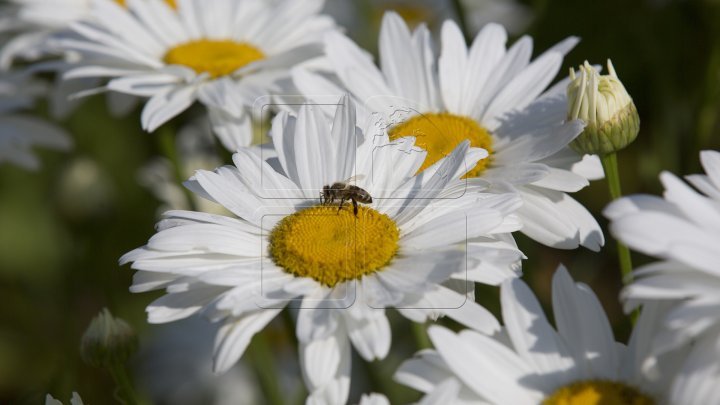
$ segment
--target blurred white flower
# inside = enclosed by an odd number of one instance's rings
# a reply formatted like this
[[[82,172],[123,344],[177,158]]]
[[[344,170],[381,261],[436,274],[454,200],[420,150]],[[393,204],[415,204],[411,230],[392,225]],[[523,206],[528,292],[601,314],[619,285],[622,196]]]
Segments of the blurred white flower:
[[[274,168],[252,151],[242,148],[233,157],[235,165],[218,168],[214,172],[198,171],[187,185],[196,193],[229,209],[237,218],[185,211],[169,211],[148,244],[127,254],[120,260],[137,270],[131,292],[165,289],[168,293],[147,307],[149,323],[171,322],[198,313],[222,324],[217,336],[214,354],[214,371],[223,373],[239,360],[253,335],[262,329],[287,306],[297,308],[297,334],[304,380],[310,391],[309,403],[338,404],[347,401],[350,379],[351,344],[366,361],[385,358],[390,348],[391,330],[384,308],[394,307],[407,318],[418,322],[444,315],[489,334],[500,327],[492,315],[468,297],[468,282],[498,283],[515,275],[521,254],[513,245],[494,238],[517,229],[518,221],[512,214],[521,202],[516,195],[472,192],[458,178],[487,154],[479,148],[468,152],[468,142],[461,143],[450,156],[416,175],[427,153],[413,147],[414,138],[401,138],[391,143],[385,130],[357,131],[354,106],[342,103],[331,123],[316,106],[303,106],[296,118],[283,111],[274,119],[271,132],[277,155]],[[369,192],[372,202],[358,206],[356,215],[352,205],[318,204],[324,185],[345,181],[355,173],[355,185]]]
[[[158,209],[159,213],[171,210],[189,210],[194,206],[199,211],[218,214],[230,214],[221,205],[207,200],[194,194],[190,195],[183,189],[177,178],[176,169],[167,158],[155,158],[141,169],[138,175],[138,182],[149,190],[162,204]],[[197,169],[211,170],[222,164],[215,147],[210,124],[206,119],[197,119],[179,130],[176,137],[175,143],[183,179],[191,177]]]
[[[38,158],[33,154],[31,149],[36,146],[59,150],[67,150],[71,148],[72,142],[70,138],[62,129],[39,118],[21,111],[32,107],[37,97],[46,93],[46,87],[21,73],[1,73],[0,78],[0,164],[7,162],[28,169],[37,169],[40,165]]]
[[[80,396],[75,392],[74,391],[71,399],[69,404],[73,405],[83,405],[83,402]],[[60,401],[54,398],[49,394],[47,394],[46,398],[45,405],[62,405],[64,404]]]
[[[372,393],[370,394],[366,394],[362,395],[361,399],[358,405],[390,405],[389,400],[384,395],[376,393]]]
[[[8,69],[15,59],[36,60],[44,56],[59,55],[58,50],[52,48],[48,42],[49,37],[58,33],[66,32],[72,23],[86,18],[90,12],[91,0],[11,0],[0,12],[0,33],[11,36],[0,52],[0,68]]]
[[[490,337],[468,330],[456,333],[439,326],[430,327],[429,334],[436,350],[421,351],[416,358],[406,361],[396,373],[397,380],[427,394],[424,404],[509,404],[526,405],[595,404],[631,405],[671,404],[698,405],[715,403],[720,393],[720,365],[714,341],[707,340],[659,357],[652,356],[650,346],[665,311],[665,306],[650,305],[645,307],[634,329],[628,347],[615,341],[612,330],[600,302],[585,284],[575,284],[565,269],[561,267],[553,277],[552,296],[556,329],[548,322],[538,301],[526,284],[518,279],[505,281],[501,289],[502,311],[507,333]]]
[[[477,33],[486,25],[493,23],[497,23],[504,26],[512,35],[519,35],[525,31],[534,18],[534,14],[531,8],[520,3],[515,0],[461,0],[461,3],[464,8],[468,25],[472,33]]]
[[[702,151],[700,156],[706,175],[692,175],[685,177],[695,190],[673,174],[664,171],[659,177],[665,189],[663,197],[644,195],[629,196],[612,203],[605,209],[604,214],[612,221],[610,228],[614,236],[633,249],[650,256],[662,259],[662,261],[639,267],[634,272],[634,281],[623,290],[622,294],[627,312],[644,303],[659,302],[670,302],[675,304],[665,319],[665,327],[655,340],[656,351],[661,352],[686,343],[704,334],[714,335],[720,326],[720,152]]]
[[[212,343],[218,328],[206,320],[195,316],[182,321],[160,326],[152,330],[152,334],[141,341],[141,349],[135,361],[136,383],[139,389],[148,394],[153,403],[184,405],[206,404],[210,405],[251,405],[261,402],[262,394],[252,372],[245,363],[240,362],[226,373],[219,376],[212,373]],[[282,373],[294,371],[281,368]]]
[[[71,114],[80,103],[78,99],[70,99],[73,94],[93,88],[100,84],[100,79],[61,80],[64,73],[77,59],[78,55],[74,52],[63,51],[51,40],[55,37],[73,36],[70,26],[74,23],[91,18],[92,0],[10,0],[8,5],[0,9],[0,35],[3,39],[0,51],[0,69],[9,70],[16,61],[25,62],[42,61],[29,68],[36,72],[52,72],[56,74],[55,82],[46,95],[50,103],[50,112],[56,118],[64,118]],[[134,98],[119,94],[108,94],[107,101],[110,112],[116,116],[121,116],[131,111],[137,104]],[[119,4],[124,2],[117,0]]]
[[[331,115],[334,101],[347,91],[351,92],[366,117],[373,117],[387,127],[392,139],[403,136],[417,136],[417,145],[429,152],[422,168],[428,167],[447,155],[462,141],[469,140],[472,146],[487,149],[491,155],[468,172],[468,177],[476,177],[494,184],[514,186],[523,198],[523,205],[518,212],[523,221],[522,232],[542,243],[556,248],[573,249],[581,245],[596,251],[604,244],[604,238],[597,222],[587,209],[567,194],[588,186],[588,178],[603,177],[598,158],[587,157],[583,171],[574,172],[574,166],[584,158],[568,148],[568,144],[581,133],[584,125],[578,120],[566,122],[567,100],[565,92],[569,79],[562,80],[546,90],[559,71],[564,56],[579,40],[574,37],[568,38],[531,61],[532,39],[524,36],[506,50],[507,32],[497,24],[487,25],[478,35],[469,49],[457,25],[447,20],[442,29],[442,51],[438,59],[433,53],[428,29],[422,25],[412,33],[397,13],[390,12],[385,14],[380,35],[380,68],[376,67],[370,55],[340,33],[328,34],[326,42],[327,57],[338,78],[330,77],[302,68],[293,70],[294,86],[310,100],[326,102],[325,113]]]
[[[71,38],[60,39],[56,42],[62,49],[79,53],[81,57],[77,67],[70,70],[64,78],[105,77],[110,79],[105,90],[149,98],[142,113],[142,128],[152,131],[187,109],[198,100],[208,108],[216,132],[233,134],[234,142],[224,144],[232,152],[237,145],[249,145],[252,139],[252,128],[249,110],[258,97],[273,93],[276,81],[286,76],[290,67],[321,55],[322,51],[320,40],[325,33],[335,28],[331,18],[318,14],[323,4],[322,0],[268,2],[251,0],[187,0],[179,2],[176,10],[159,0],[127,0],[127,9],[109,0],[95,0],[91,21],[73,24],[72,29],[79,39]]]

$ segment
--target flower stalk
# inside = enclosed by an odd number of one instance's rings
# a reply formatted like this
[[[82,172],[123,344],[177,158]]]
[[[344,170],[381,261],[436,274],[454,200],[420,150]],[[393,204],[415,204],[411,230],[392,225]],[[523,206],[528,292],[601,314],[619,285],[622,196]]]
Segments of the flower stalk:
[[[161,152],[170,162],[173,175],[178,184],[183,191],[189,206],[192,211],[197,209],[193,195],[183,184],[187,178],[184,172],[183,166],[178,151],[175,134],[176,132],[172,126],[167,124],[158,128],[157,132],[159,147]]]
[[[612,153],[602,156],[601,155],[601,160],[609,188],[611,199],[616,200],[622,196],[620,176],[617,160],[617,153]],[[629,284],[632,280],[632,263],[630,250],[627,246],[618,240],[617,241],[617,249],[619,262],[624,283]]]
[[[278,381],[278,376],[273,357],[272,352],[265,333],[258,333],[253,338],[253,345],[249,353],[251,357],[252,364],[259,381],[268,404],[273,405],[282,405],[285,403]]]

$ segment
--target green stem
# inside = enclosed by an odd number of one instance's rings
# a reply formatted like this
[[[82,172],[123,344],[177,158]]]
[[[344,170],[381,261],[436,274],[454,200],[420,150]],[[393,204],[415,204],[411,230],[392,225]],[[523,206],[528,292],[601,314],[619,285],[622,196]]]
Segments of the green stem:
[[[273,405],[284,405],[283,396],[278,383],[278,374],[277,374],[274,360],[270,346],[264,333],[260,332],[253,339],[253,344],[249,351],[254,368],[266,398],[266,403]]]
[[[177,183],[183,191],[189,204],[190,210],[197,210],[192,192],[183,186],[183,182],[187,180],[178,154],[175,136],[175,131],[170,125],[166,124],[159,128],[157,131],[159,146],[162,153],[171,163],[173,174]]]
[[[602,164],[605,172],[606,178],[608,182],[610,193],[612,200],[616,200],[622,196],[619,171],[617,161],[617,156],[615,152],[601,157]],[[618,257],[624,283],[630,283],[632,280],[632,267],[631,254],[629,248],[618,240],[617,243]]]
[[[420,323],[412,322],[413,333],[416,345],[418,350],[427,349],[433,347],[429,339],[426,328],[427,323]]]
[[[457,16],[459,26],[467,42],[471,41],[472,36],[469,29],[464,8],[461,3],[461,0],[452,0],[452,4],[454,9]]]
[[[108,369],[110,372],[116,385],[116,397],[120,403],[134,405],[140,403],[139,399],[136,394],[133,385],[125,367],[122,364],[118,364]]]

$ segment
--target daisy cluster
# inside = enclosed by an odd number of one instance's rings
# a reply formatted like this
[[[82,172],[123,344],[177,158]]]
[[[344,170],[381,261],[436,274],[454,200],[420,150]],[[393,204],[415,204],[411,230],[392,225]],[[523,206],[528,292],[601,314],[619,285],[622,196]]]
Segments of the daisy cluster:
[[[524,255],[514,240],[518,232],[549,248],[600,251],[606,241],[598,221],[571,195],[605,175],[593,145],[613,146],[616,132],[627,145],[638,132],[637,111],[611,65],[608,77],[589,64],[567,77],[558,77],[564,58],[580,40],[570,36],[548,49],[534,53],[532,37],[523,36],[509,44],[507,30],[500,24],[485,22],[471,41],[452,19],[439,23],[435,35],[424,23],[412,28],[397,12],[385,12],[380,27],[377,59],[350,39],[323,9],[323,0],[12,0],[0,14],[0,160],[31,168],[39,167],[31,145],[67,150],[72,138],[57,126],[27,114],[37,100],[47,100],[51,117],[67,116],[86,96],[104,93],[114,116],[127,115],[141,107],[138,123],[145,131],[170,134],[170,153],[144,169],[139,179],[163,204],[164,213],[148,243],[123,255],[119,263],[136,269],[130,292],[161,291],[147,309],[147,322],[157,324],[204,316],[213,332],[212,370],[221,375],[235,367],[255,336],[283,321],[297,342],[296,353],[309,404],[343,404],[349,401],[354,382],[352,360],[371,362],[388,358],[393,352],[394,323],[413,326],[426,347],[399,367],[394,380],[423,394],[421,404],[707,404],[720,402],[720,272],[720,153],[707,151],[700,155],[707,174],[687,177],[692,186],[664,172],[665,197],[633,196],[617,200],[605,209],[614,236],[636,250],[663,260],[637,269],[621,295],[628,312],[640,310],[629,343],[617,342],[601,303],[588,286],[574,282],[563,266],[556,271],[552,283],[553,326],[536,297],[521,278]],[[501,319],[474,300],[476,283],[500,288]],[[355,395],[365,405],[390,403],[382,394]]]

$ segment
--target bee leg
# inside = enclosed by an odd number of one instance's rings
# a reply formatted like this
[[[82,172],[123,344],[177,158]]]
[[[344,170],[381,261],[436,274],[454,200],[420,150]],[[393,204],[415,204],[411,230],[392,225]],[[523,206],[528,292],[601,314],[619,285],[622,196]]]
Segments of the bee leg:
[[[353,208],[355,217],[357,217],[358,213],[358,205],[356,200],[354,199],[352,199]]]
[[[345,198],[342,198],[338,208],[338,215],[339,213],[342,209],[345,201]]]

